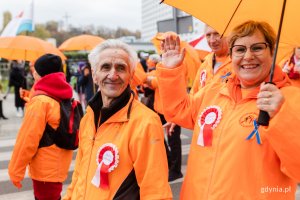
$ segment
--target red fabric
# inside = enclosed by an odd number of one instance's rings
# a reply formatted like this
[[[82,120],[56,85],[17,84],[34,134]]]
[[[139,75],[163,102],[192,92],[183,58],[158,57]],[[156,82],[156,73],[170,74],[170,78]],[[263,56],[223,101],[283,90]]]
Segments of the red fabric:
[[[50,96],[55,98],[56,99],[68,99],[72,98],[72,88],[68,82],[66,80],[64,73],[60,72],[56,72],[58,73],[52,73],[47,75],[43,77],[35,83],[34,88],[34,90],[41,90],[45,92]]]
[[[194,47],[200,42],[198,41],[201,41],[205,36],[206,35],[202,35],[202,36],[194,40],[189,42],[190,45]]]
[[[72,104],[72,108],[70,116],[69,129],[69,134],[72,134],[73,130],[74,118],[74,110],[77,105],[77,101],[73,101]]]
[[[45,182],[34,180],[32,178],[33,184],[34,195],[37,200],[57,200],[61,199],[62,185],[62,183],[58,182]]]

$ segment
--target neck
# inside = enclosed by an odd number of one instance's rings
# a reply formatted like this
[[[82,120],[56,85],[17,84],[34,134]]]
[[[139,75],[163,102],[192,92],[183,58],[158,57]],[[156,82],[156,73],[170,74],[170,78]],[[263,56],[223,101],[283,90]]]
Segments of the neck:
[[[111,103],[114,98],[110,98],[105,96],[102,96],[103,107],[108,108],[109,107]]]
[[[215,52],[215,54],[217,58],[222,57],[224,57],[228,55],[228,50],[226,49],[222,49],[222,50]]]

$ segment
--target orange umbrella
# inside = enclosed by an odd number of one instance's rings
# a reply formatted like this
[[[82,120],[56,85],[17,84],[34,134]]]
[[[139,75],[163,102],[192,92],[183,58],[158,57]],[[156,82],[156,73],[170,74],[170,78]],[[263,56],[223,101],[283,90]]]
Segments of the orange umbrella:
[[[72,51],[83,50],[87,51],[92,50],[95,46],[104,41],[104,39],[100,37],[91,35],[80,35],[78,36],[72,37],[68,39],[59,46],[59,49],[62,51]]]
[[[264,21],[270,24],[278,32],[277,36],[276,47],[275,45],[273,60],[270,73],[270,82],[272,82],[276,60],[280,60],[284,57],[280,51],[285,49],[280,47],[280,45],[295,46],[300,46],[300,29],[296,26],[299,22],[300,18],[299,12],[300,6],[299,0],[224,0],[188,0],[190,1],[182,0],[161,0],[164,2],[190,14],[211,26],[220,33],[224,33],[226,35],[236,26],[248,20]],[[261,122],[259,115],[258,123],[261,125],[267,125],[267,122]]]
[[[10,37],[0,37],[0,57],[11,60],[17,60],[34,61],[41,56],[47,53],[51,53],[59,56],[64,60],[66,60],[66,58],[62,52],[61,52],[55,47],[50,43],[35,37],[18,35],[20,36]]]
[[[195,78],[198,69],[201,63],[197,51],[190,45],[187,42],[181,41],[180,47],[186,49],[186,54],[183,63],[186,67],[187,65],[187,71],[186,76],[188,83],[188,87],[191,87]],[[174,32],[167,32],[163,33],[158,33],[153,37],[151,41],[154,45],[158,54],[162,54],[160,45],[161,41],[165,39],[165,38],[168,34],[175,35],[173,36],[178,35]]]
[[[188,0],[190,1],[182,0],[163,0],[164,3],[173,6],[194,16],[212,27],[220,33],[224,33],[226,35],[237,25],[249,20],[263,21],[268,22],[276,32],[279,28],[282,11],[284,11],[279,47],[277,56],[277,60],[280,60],[292,51],[295,46],[300,46],[300,30],[297,26],[300,20],[299,10],[300,10],[300,0],[286,0],[286,4],[283,10],[283,0],[208,0]]]

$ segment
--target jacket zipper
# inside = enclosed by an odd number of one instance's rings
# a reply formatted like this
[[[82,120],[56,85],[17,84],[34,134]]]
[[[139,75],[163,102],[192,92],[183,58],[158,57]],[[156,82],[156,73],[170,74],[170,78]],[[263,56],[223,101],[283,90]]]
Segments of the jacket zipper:
[[[211,187],[213,180],[212,180],[213,178],[216,162],[218,158],[219,148],[221,140],[221,137],[223,133],[222,128],[222,127],[219,127],[221,131],[220,130],[220,134],[219,138],[220,137],[217,146],[216,144],[216,149],[214,158],[211,170],[208,186],[207,191],[207,198],[205,199],[209,199],[209,198]],[[231,111],[235,110],[236,108],[237,103],[233,101],[234,103],[233,107],[232,107]],[[223,128],[230,120],[230,118],[224,121],[226,122],[223,124]],[[232,100],[233,99],[230,99],[230,104]]]
[[[95,137],[96,139],[97,133],[98,131],[100,127],[98,127],[98,130],[93,131],[95,132],[95,133],[91,139],[92,141],[91,149],[90,154],[88,168],[87,168],[88,170],[91,164],[91,159],[94,146],[95,142]],[[88,182],[86,182],[85,190],[84,194],[84,198],[82,199],[86,199],[85,196],[86,198],[86,193],[88,185]],[[88,177],[88,171],[86,175],[86,181]]]

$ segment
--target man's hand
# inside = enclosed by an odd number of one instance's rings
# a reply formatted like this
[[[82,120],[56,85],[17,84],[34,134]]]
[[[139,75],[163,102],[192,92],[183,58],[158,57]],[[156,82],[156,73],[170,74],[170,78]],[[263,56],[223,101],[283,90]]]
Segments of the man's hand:
[[[174,129],[176,125],[177,124],[170,122],[168,122],[164,124],[163,127],[163,129],[164,127],[166,132],[170,137],[174,131]]]

